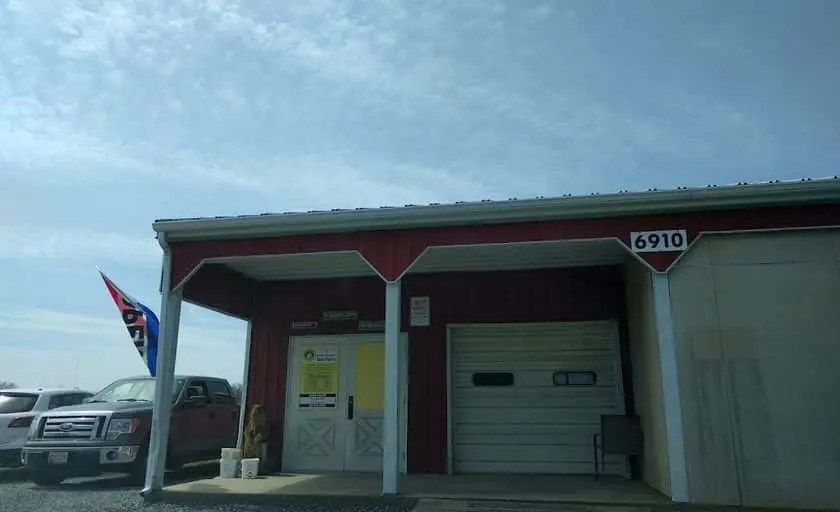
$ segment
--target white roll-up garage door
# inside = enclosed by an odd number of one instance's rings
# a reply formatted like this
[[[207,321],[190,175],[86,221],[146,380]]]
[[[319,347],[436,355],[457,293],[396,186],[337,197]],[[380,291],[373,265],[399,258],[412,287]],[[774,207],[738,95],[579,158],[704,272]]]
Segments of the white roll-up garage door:
[[[467,325],[450,327],[450,375],[452,463],[454,473],[509,473],[580,474],[593,472],[593,435],[599,431],[601,414],[622,414],[624,410],[621,382],[617,324],[612,321],[595,322]],[[607,460],[606,473],[627,475],[626,460]]]

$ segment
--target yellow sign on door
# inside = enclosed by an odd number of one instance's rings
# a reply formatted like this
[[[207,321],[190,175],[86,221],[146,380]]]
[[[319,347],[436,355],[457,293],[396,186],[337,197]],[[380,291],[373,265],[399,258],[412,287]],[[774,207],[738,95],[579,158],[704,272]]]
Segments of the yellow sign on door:
[[[298,390],[298,408],[337,408],[338,380],[339,375],[338,358],[338,347],[306,347],[302,353],[301,358],[298,362],[299,375]]]
[[[365,342],[356,344],[355,351],[355,406],[361,410],[376,410],[384,408],[384,343],[378,342]]]

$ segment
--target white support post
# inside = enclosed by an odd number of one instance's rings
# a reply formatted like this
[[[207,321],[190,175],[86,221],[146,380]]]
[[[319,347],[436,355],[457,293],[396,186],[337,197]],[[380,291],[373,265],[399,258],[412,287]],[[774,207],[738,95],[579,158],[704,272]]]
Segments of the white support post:
[[[401,280],[386,281],[385,300],[385,393],[383,437],[383,458],[382,495],[392,495],[397,494],[400,465],[399,428],[399,403],[401,346],[400,342],[401,318]]]
[[[146,472],[145,484],[141,494],[147,496],[163,487],[172,402],[175,382],[174,378],[182,299],[181,291],[171,291],[170,277],[171,273],[171,256],[165,249],[164,264],[164,284],[161,309],[160,333],[156,369],[156,381],[152,417],[152,423]]]
[[[653,272],[652,277],[653,298],[658,339],[660,366],[669,468],[671,498],[673,502],[687,503],[689,499],[681,399],[679,389],[677,360],[670,291],[669,274]]]
[[[243,374],[241,386],[239,419],[238,426],[237,449],[243,449],[244,437],[244,432],[247,410],[247,399],[249,376],[250,362],[251,342],[252,322],[248,320],[246,330],[245,354],[243,366]]]

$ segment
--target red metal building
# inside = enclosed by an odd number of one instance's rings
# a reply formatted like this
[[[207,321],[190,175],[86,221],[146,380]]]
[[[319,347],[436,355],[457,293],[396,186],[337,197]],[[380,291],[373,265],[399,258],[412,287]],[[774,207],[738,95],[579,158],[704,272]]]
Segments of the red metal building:
[[[162,384],[173,367],[181,299],[250,321],[246,403],[265,405],[273,424],[269,455],[287,471],[383,471],[383,492],[397,492],[398,473],[496,472],[577,473],[592,471],[597,458],[591,443],[604,415],[635,417],[643,435],[643,446],[633,457],[609,456],[604,471],[642,480],[678,501],[742,504],[780,503],[771,488],[785,485],[781,476],[771,483],[756,480],[755,472],[766,464],[738,438],[748,420],[731,418],[751,414],[738,400],[753,400],[756,389],[712,379],[727,388],[708,393],[704,363],[717,360],[715,371],[733,372],[738,361],[777,357],[760,353],[730,356],[726,315],[719,294],[764,300],[756,286],[773,281],[775,274],[753,273],[794,261],[804,277],[826,268],[838,270],[833,278],[815,279],[807,294],[840,297],[840,179],[831,179],[527,200],[158,221],[154,226],[165,252],[162,342],[158,365]],[[840,336],[835,316],[816,314],[810,320],[823,338],[837,335],[835,348],[819,344],[820,357],[834,359]],[[767,308],[757,311],[740,301],[741,339],[774,319]],[[827,484],[805,498],[792,491],[783,499],[794,505],[839,504],[838,494]],[[798,430],[786,413],[765,418],[776,427],[776,445]],[[152,440],[153,459],[162,451],[167,427],[161,419]],[[782,449],[771,464],[808,471]],[[159,488],[161,460],[154,460],[147,487]],[[722,484],[707,470],[710,464],[737,483]],[[775,330],[790,333],[801,319],[790,317]],[[793,409],[789,397],[760,411]],[[795,297],[781,293],[774,304],[783,311]],[[763,368],[761,390],[772,388]],[[724,403],[710,403],[719,391]]]

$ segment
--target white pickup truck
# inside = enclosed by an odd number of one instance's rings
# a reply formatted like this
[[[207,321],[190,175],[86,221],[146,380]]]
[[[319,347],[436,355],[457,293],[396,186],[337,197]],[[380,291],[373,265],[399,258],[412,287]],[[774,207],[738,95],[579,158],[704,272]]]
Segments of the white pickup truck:
[[[87,398],[93,394],[84,390],[72,389],[38,389],[8,389],[0,390],[0,467],[15,467],[21,465],[21,450],[26,439],[27,434],[33,421],[46,411],[61,407],[81,404]]]

